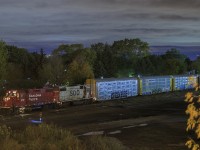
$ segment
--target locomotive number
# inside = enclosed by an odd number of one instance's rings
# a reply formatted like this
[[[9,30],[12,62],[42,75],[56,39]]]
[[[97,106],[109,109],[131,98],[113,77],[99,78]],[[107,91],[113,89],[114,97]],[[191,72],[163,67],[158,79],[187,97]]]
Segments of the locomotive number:
[[[78,90],[70,90],[70,96],[79,96],[80,94],[80,90],[76,89]]]

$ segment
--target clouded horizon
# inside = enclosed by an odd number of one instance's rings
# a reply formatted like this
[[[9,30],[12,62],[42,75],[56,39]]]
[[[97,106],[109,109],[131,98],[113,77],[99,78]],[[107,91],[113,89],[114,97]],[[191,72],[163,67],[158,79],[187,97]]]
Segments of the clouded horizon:
[[[200,46],[200,18],[199,14],[200,6],[200,1],[196,0],[114,0],[36,0],[29,1],[25,0],[0,0],[0,17],[1,21],[0,28],[0,39],[5,41],[6,43],[31,49],[42,48],[54,48],[62,43],[68,44],[75,43],[82,43],[85,45],[89,45],[98,42],[106,42],[110,43],[114,41],[126,38],[138,38],[152,45],[168,45],[191,46]]]

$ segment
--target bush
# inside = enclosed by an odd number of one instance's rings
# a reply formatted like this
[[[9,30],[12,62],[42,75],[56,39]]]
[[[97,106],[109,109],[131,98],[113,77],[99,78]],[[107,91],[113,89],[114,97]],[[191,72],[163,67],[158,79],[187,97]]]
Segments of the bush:
[[[87,150],[127,150],[127,149],[120,141],[115,138],[111,137],[110,137],[94,136],[93,136],[88,139],[86,141]]]
[[[126,149],[122,144],[121,142],[114,138],[108,137],[97,136],[93,136],[84,140],[81,140],[65,129],[57,127],[58,126],[52,125],[42,124],[38,126],[29,126],[24,129],[24,131],[18,132],[14,132],[9,128],[5,126],[0,126],[0,140],[1,148],[4,150],[14,150],[12,149],[19,150],[67,150],[124,150]]]
[[[12,133],[12,132],[11,128],[8,127],[4,125],[2,126],[0,126],[0,141],[1,141],[5,139],[9,139]]]
[[[199,150],[200,148],[200,141],[199,143],[200,135],[200,108],[199,110],[200,102],[200,96],[198,92],[197,94],[190,92],[189,92],[185,95],[186,99],[185,100],[188,104],[186,112],[187,115],[189,115],[189,117],[187,121],[187,126],[186,131],[190,132],[190,135],[185,145],[190,149],[195,150]],[[200,88],[198,87],[197,86],[196,91]]]
[[[20,143],[23,142],[23,143],[27,148],[28,149],[32,150],[37,149],[37,150],[52,149],[52,150],[63,149],[77,150],[81,149],[81,141],[79,140],[73,135],[68,131],[66,130],[53,125],[42,124],[38,126],[29,126],[25,129],[23,133],[17,135],[20,142]]]
[[[1,143],[0,141],[1,145],[1,149],[4,150],[25,150],[25,148],[23,144],[19,144],[18,141],[11,138],[7,139],[4,139]]]

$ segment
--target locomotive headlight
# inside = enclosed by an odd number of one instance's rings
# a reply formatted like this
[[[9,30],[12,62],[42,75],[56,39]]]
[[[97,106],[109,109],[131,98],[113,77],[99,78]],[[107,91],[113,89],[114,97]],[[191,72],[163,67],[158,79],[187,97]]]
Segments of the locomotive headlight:
[[[10,100],[10,98],[8,97],[3,99],[6,101]]]

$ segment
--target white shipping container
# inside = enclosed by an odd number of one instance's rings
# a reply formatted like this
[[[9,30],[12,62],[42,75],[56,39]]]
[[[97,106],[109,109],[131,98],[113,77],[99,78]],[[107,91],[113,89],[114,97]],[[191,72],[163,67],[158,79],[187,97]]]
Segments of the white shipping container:
[[[129,97],[134,96],[136,96],[138,92],[138,87],[137,89],[138,83],[138,82],[136,78],[126,78],[122,79],[106,79],[96,80],[96,95],[98,100],[104,100],[117,99]]]
[[[157,93],[168,92],[171,90],[171,77],[169,76],[153,76],[155,77],[151,76],[153,77],[143,77],[139,78],[141,79],[140,83],[141,81],[140,94],[143,95],[149,95]]]
[[[198,76],[194,75],[180,75],[178,76],[173,76],[174,82],[174,90],[180,90],[191,89],[193,88],[197,85],[198,81]]]

